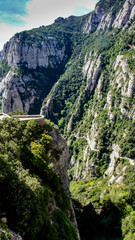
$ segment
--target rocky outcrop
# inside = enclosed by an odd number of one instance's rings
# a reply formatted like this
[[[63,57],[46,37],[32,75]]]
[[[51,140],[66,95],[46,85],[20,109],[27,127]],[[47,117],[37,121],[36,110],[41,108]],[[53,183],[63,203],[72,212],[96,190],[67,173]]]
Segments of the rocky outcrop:
[[[132,97],[135,90],[135,75],[133,74],[129,71],[128,62],[126,58],[122,55],[118,55],[116,59],[116,64],[115,62],[114,70],[116,70],[116,81],[118,86],[116,87],[119,89],[121,89],[121,95],[123,96]]]
[[[132,72],[131,71],[129,67],[128,61],[124,55],[118,55],[114,64],[112,65],[113,67],[114,74],[110,82],[111,87],[109,92],[107,93],[107,97],[105,107],[103,107],[107,109],[109,118],[112,122],[113,121],[116,119],[116,115],[115,110],[117,107],[119,108],[122,115],[121,114],[121,118],[122,120],[125,116],[125,114],[128,118],[133,119],[135,118],[135,108],[133,104],[132,109],[130,107],[130,99],[134,97],[135,89],[135,74]],[[116,91],[118,96],[119,94],[119,98],[120,102],[117,101],[114,92],[116,93]]]
[[[83,75],[86,80],[86,86],[85,91],[91,95],[95,94],[94,95],[95,99],[99,99],[97,101],[101,102],[103,97],[103,91],[102,91],[104,84],[108,84],[106,86],[107,91],[106,95],[106,99],[104,107],[102,106],[107,113],[108,117],[111,122],[115,122],[117,115],[116,109],[119,109],[121,115],[120,118],[125,118],[126,115],[130,119],[135,119],[135,109],[134,104],[131,108],[129,99],[133,98],[135,89],[134,88],[135,80],[134,75],[130,69],[128,61],[124,55],[117,55],[115,63],[110,62],[109,70],[106,76],[109,76],[110,82],[105,83],[106,75],[104,77],[104,70],[102,69],[101,56],[94,51],[86,53],[85,57],[83,69]],[[82,125],[88,124],[89,118],[91,115],[93,118],[88,131],[84,133],[84,127],[82,133],[79,128],[77,132],[74,136],[78,142],[78,139],[86,138],[87,142],[83,147],[82,157],[79,155],[77,160],[75,158],[74,152],[71,158],[71,165],[74,170],[74,179],[79,180],[86,177],[88,175],[93,176],[96,172],[97,167],[96,163],[93,163],[93,159],[91,152],[95,154],[99,152],[99,146],[98,142],[100,131],[101,125],[100,127],[99,116],[100,114],[98,109],[99,105],[95,104],[88,109],[86,121],[83,119]],[[120,155],[118,154],[119,150],[118,144],[114,144],[112,147],[112,153],[109,153],[110,162],[106,171],[105,170],[105,175],[109,175],[112,176],[115,167],[116,161]],[[77,113],[73,111],[69,121],[68,126],[71,131],[72,128],[72,123]],[[121,184],[122,179],[119,177],[115,184]],[[117,95],[120,102],[116,101],[116,95]]]
[[[69,182],[67,172],[69,161],[68,163],[69,155],[69,150],[66,142],[64,138],[60,135],[59,136],[59,132],[54,128],[52,132],[51,133],[52,139],[53,137],[52,149],[51,151],[55,153],[56,159],[53,164],[54,171],[58,173],[61,179],[61,181],[63,184],[64,188],[69,195]]]
[[[33,157],[26,155],[26,159],[21,151],[17,159],[21,164],[17,166],[17,168],[12,165],[12,161],[11,159],[12,170],[15,174],[15,179],[17,175],[18,183],[20,184],[11,189],[15,190],[16,198],[17,200],[12,199],[10,193],[13,190],[9,190],[14,178],[13,174],[9,181],[7,180],[4,174],[3,176],[4,180],[6,183],[6,185],[1,183],[1,195],[7,196],[0,199],[0,203],[1,207],[0,212],[0,223],[8,224],[6,226],[1,224],[0,231],[0,238],[4,239],[21,240],[21,237],[14,232],[19,232],[20,235],[25,238],[31,239],[31,237],[26,237],[27,231],[22,223],[22,222],[26,223],[27,221],[29,227],[28,232],[33,231],[33,227],[39,227],[40,221],[35,222],[30,225],[31,217],[36,218],[35,215],[42,219],[41,229],[36,236],[32,237],[34,239],[40,238],[41,234],[43,230],[43,223],[48,234],[44,239],[48,239],[49,233],[52,237],[49,225],[55,224],[53,225],[59,224],[59,228],[61,227],[61,223],[55,219],[56,212],[66,215],[66,220],[70,226],[73,230],[72,225],[78,233],[77,224],[69,192],[68,170],[68,166],[69,152],[65,139],[59,134],[58,128],[51,123],[46,120],[43,128],[37,124],[36,125],[32,122],[23,125],[22,130],[24,132],[28,129],[27,127],[31,125],[33,132],[31,136],[32,137],[27,146],[30,150],[30,142],[34,140],[39,141],[43,136],[45,137],[44,142],[42,146],[42,150],[44,149],[45,154],[40,157],[41,149],[39,153],[39,169],[38,168],[38,163],[34,168],[37,173],[35,178],[34,173],[32,169],[33,175],[31,175],[28,165],[25,167],[25,161],[28,156],[29,161],[33,161],[34,157],[33,153]],[[14,119],[6,119],[6,122],[2,124],[8,126],[13,123],[14,125],[18,124],[18,131],[16,134],[17,136],[20,131],[21,122]],[[21,207],[20,211],[16,213],[16,202],[21,202],[20,197],[22,200],[25,194],[26,204]],[[30,218],[25,218],[23,214],[24,210],[31,213]],[[23,132],[22,134],[22,138],[20,138],[14,147],[18,149],[21,139],[23,139]],[[39,205],[42,207],[40,212],[36,209]],[[5,232],[5,238],[1,236],[1,228],[3,227],[2,231],[3,235]],[[7,232],[12,237],[6,238]],[[13,231],[9,230],[7,226],[12,227]],[[22,193],[20,189],[28,189]],[[16,155],[11,158],[16,161]],[[5,198],[9,200],[4,205]],[[8,134],[12,137],[13,131]],[[24,158],[24,163],[21,163],[21,161],[22,158]],[[26,150],[26,146],[24,143],[24,147]],[[72,239],[80,239],[76,237]],[[7,185],[7,188],[2,187]],[[36,126],[37,131],[35,130],[35,126]],[[13,206],[13,210],[11,211],[12,206]],[[10,151],[10,157],[12,154]],[[42,160],[42,166],[40,163]],[[46,226],[46,220],[48,223]],[[19,187],[21,184],[22,188]],[[6,142],[4,140],[4,145]],[[49,145],[47,150],[47,145]],[[9,176],[11,173],[9,171]],[[19,191],[19,194],[16,192]]]
[[[119,13],[118,13],[114,22],[112,26],[114,28],[121,28],[125,26],[126,26],[127,23],[134,18],[135,14],[135,1],[133,0],[126,0],[125,4],[124,4],[123,8],[120,9]]]
[[[7,228],[6,230],[1,228],[0,226],[0,233],[2,238],[0,239],[5,239],[18,240],[22,240],[22,237],[18,234]]]
[[[87,61],[86,59],[83,69],[84,78],[85,76],[87,79],[87,85],[86,90],[90,92],[91,93],[93,92],[94,88],[95,88],[101,74],[102,67],[101,66],[101,56],[98,57],[96,53],[97,52],[90,52],[88,59]],[[87,59],[87,56],[86,57]]]
[[[105,176],[109,175],[113,173],[116,161],[116,160],[119,156],[119,152],[120,150],[118,145],[117,144],[113,144],[112,146],[112,150],[113,150],[111,154],[110,155],[110,163],[108,168],[105,172]]]
[[[51,111],[52,111],[54,106],[52,96],[51,98],[52,94],[58,93],[57,92],[58,87],[59,83],[59,80],[53,87],[49,95],[48,95],[46,99],[45,104],[43,102],[43,105],[41,109],[41,112],[39,112],[43,115],[44,115],[45,118],[48,118],[50,110]]]
[[[101,8],[107,3],[101,1],[96,5],[95,10],[91,13],[89,18],[87,22],[84,27],[84,32],[87,33],[94,32],[92,31],[103,29],[103,30],[108,29],[118,28],[120,29],[127,26],[134,18],[135,16],[135,0],[126,0],[124,4],[123,3],[123,7],[121,6],[120,10],[117,11],[119,8],[117,1],[116,0],[116,4],[114,1],[114,6],[113,6],[108,3],[106,7],[105,8]]]
[[[104,15],[105,11],[106,10],[101,10],[100,12],[100,10],[98,6],[99,5],[97,5],[94,12],[90,14],[89,20],[88,21],[84,27],[84,32],[87,33],[95,31],[98,27],[98,26],[102,19]]]
[[[11,240],[22,240],[22,237],[18,234],[17,234],[11,230],[9,228],[9,232],[11,236]]]
[[[50,91],[52,87],[64,70],[64,66],[69,57],[70,48],[68,39],[61,41],[54,37],[50,36],[41,36],[38,42],[37,36],[31,33],[21,32],[23,33],[16,34],[5,44],[1,54],[2,54],[2,59],[9,65],[11,69],[3,79],[1,77],[0,88],[0,95],[3,99],[3,111],[6,113],[13,111],[17,109],[26,111],[26,112],[34,114],[38,114],[40,110],[43,100],[47,95]]]
[[[60,43],[54,38],[48,37],[39,42],[37,41],[33,41],[33,36],[29,36],[31,37],[31,41],[32,43],[27,42],[23,34],[16,34],[15,36],[11,38],[11,40],[4,45],[4,48],[2,52],[2,59],[6,60],[9,65],[13,67],[19,64],[23,64],[29,69],[36,69],[37,67],[48,68],[48,67],[53,68],[62,63],[62,61],[66,59],[67,55],[66,54],[66,47],[64,43]]]
[[[111,12],[106,15],[103,15],[101,20],[97,28],[97,30],[102,29],[104,30],[112,28],[112,25],[115,19],[115,15]]]
[[[17,110],[15,109],[23,110],[27,112],[29,112],[29,110],[32,104],[34,104],[34,102],[39,100],[39,98],[37,95],[37,91],[33,88],[30,86],[33,81],[34,83],[34,78],[33,80],[32,76],[19,76],[14,73],[15,72],[10,71],[2,81],[0,84],[0,91],[3,96],[3,112],[6,113],[13,111]]]

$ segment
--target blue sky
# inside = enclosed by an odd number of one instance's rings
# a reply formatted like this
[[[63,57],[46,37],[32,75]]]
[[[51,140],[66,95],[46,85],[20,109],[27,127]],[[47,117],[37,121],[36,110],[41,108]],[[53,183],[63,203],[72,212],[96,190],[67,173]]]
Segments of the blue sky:
[[[65,17],[67,17],[71,15],[75,15],[78,16],[83,15],[89,12],[93,9],[94,9],[95,5],[98,0],[0,0],[0,51],[2,48],[3,44],[17,32],[18,32],[41,26],[42,25],[47,25],[53,23],[56,18],[60,16]]]
[[[27,3],[31,0],[0,0],[0,21],[1,23],[5,23],[11,25],[16,26],[20,25],[19,26],[26,24],[26,22],[21,18],[24,17],[28,14],[27,9]]]

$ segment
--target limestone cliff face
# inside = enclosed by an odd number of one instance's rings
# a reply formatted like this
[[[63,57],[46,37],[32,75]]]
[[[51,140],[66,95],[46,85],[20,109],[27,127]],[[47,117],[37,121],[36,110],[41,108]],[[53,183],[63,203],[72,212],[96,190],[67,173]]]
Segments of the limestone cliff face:
[[[86,90],[91,92],[89,93],[93,93],[92,92],[96,86],[97,83],[101,74],[102,67],[101,66],[101,56],[98,57],[96,53],[91,51],[89,54],[88,60],[85,60],[85,63],[83,69],[84,77],[88,78],[87,79],[87,86]],[[87,56],[86,57],[87,59]]]
[[[2,54],[2,60],[6,61],[12,69],[4,78],[1,78],[0,87],[0,94],[3,99],[3,111],[6,113],[13,111],[16,109],[24,110],[30,113],[37,113],[40,111],[40,107],[44,98],[48,93],[53,85],[57,80],[60,74],[63,70],[64,65],[67,60],[68,56],[66,52],[68,47],[63,43],[59,43],[56,39],[47,37],[44,41],[35,42],[32,38],[33,44],[26,41],[25,37],[21,34],[16,34],[4,47]]]
[[[135,14],[135,0],[126,0],[123,5],[118,12],[114,9],[114,7],[108,4],[104,9],[104,2],[100,1],[96,6],[94,11],[91,13],[89,18],[87,22],[84,27],[84,31],[85,33],[89,33],[93,31],[103,29],[103,30],[108,29],[118,28],[120,29],[127,26],[134,18]],[[122,1],[118,3],[116,1],[117,9],[122,2]]]
[[[119,12],[117,15],[115,20],[113,24],[113,28],[121,28],[127,25],[130,21],[134,19],[135,13],[135,1],[133,0],[126,0],[126,1],[123,7]]]
[[[16,34],[7,44],[6,43],[2,52],[2,59],[6,60],[10,66],[15,67],[15,65],[19,64],[23,64],[29,69],[35,69],[38,67],[42,67],[46,68],[49,67],[53,68],[60,64],[67,57],[66,52],[66,48],[65,44],[59,44],[59,43],[54,37],[50,38],[48,37],[40,42],[35,41],[32,43],[25,42],[25,39],[22,34]],[[31,41],[33,41],[32,36],[31,37]]]
[[[39,100],[39,97],[37,96],[37,92],[35,89],[31,89],[30,83],[33,81],[34,82],[33,78],[30,76],[29,77],[23,76],[22,77],[15,74],[14,72],[10,71],[0,84],[0,90],[3,95],[3,112],[6,113],[13,111],[14,111],[17,109],[23,110],[27,112],[29,112],[30,107],[34,104],[34,102]]]
[[[114,64],[114,68],[116,71],[116,76],[117,76],[116,80],[118,85],[117,84],[117,89],[120,89],[121,91],[121,95],[123,96],[132,97],[135,90],[135,75],[133,74],[129,71],[128,70],[128,63],[127,59],[125,59],[123,55],[118,55],[116,61],[115,66]],[[126,74],[128,74],[128,78],[129,80],[127,83],[127,79],[125,75]],[[121,80],[122,78],[123,82]]]
[[[51,150],[53,154],[54,151],[57,161],[54,161],[53,168],[54,166],[54,171],[58,173],[61,179],[61,181],[63,184],[64,188],[69,195],[69,182],[68,178],[67,171],[69,164],[68,159],[69,161],[69,150],[67,144],[65,140],[59,133],[56,129],[53,129],[51,133],[51,135],[53,139],[52,150]]]
[[[1,79],[0,88],[0,94],[3,99],[3,111],[6,113],[13,111],[17,109],[23,110],[29,113],[39,113],[42,102],[49,92],[54,83],[55,83],[64,69],[64,66],[69,56],[68,55],[69,47],[66,39],[66,43],[60,41],[53,37],[43,37],[37,41],[35,36],[30,33],[27,37],[25,33],[20,33],[12,37],[9,42],[6,43],[1,54],[4,61],[9,65],[11,69],[4,78]]]

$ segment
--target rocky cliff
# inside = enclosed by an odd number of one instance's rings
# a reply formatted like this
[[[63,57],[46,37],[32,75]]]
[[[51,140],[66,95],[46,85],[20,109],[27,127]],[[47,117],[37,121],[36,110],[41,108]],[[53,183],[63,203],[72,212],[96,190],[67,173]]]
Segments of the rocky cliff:
[[[29,69],[35,69],[38,67],[49,68],[54,68],[61,64],[68,57],[66,53],[66,48],[67,46],[63,43],[60,44],[56,38],[52,37],[46,37],[45,39],[41,39],[40,42],[36,41],[34,35],[30,35],[29,38],[30,36],[29,42],[25,42],[26,38],[25,34],[16,34],[7,44],[6,43],[2,52],[2,59],[6,60],[9,65],[14,68],[15,68],[15,66],[19,64],[23,64]]]
[[[30,108],[35,101],[39,101],[39,95],[35,89],[31,88],[31,84],[33,83],[34,85],[35,81],[30,74],[29,76],[23,75],[23,76],[16,74],[12,71],[9,71],[5,78],[4,78],[0,84],[1,86],[1,91],[3,94],[3,112],[6,113],[14,111],[17,109],[24,111],[29,112]],[[29,84],[29,88],[28,86]]]
[[[3,98],[3,111],[6,113],[13,111],[16,109],[22,109],[30,113],[39,113],[42,102],[44,98],[49,92],[54,83],[58,80],[59,75],[63,73],[65,64],[70,56],[70,42],[69,38],[61,40],[58,39],[57,36],[48,36],[38,37],[35,33],[31,33],[23,32],[24,33],[17,34],[7,43],[5,45],[2,52],[2,63],[6,62],[7,66],[9,67],[10,71],[2,77],[0,85],[1,90],[0,91]],[[5,83],[8,85],[5,87]]]
[[[134,0],[119,1],[115,0],[114,2],[110,1],[100,1],[96,6],[94,11],[89,16],[82,17],[81,19],[70,16],[67,20],[62,18],[56,20],[54,24],[50,26],[15,34],[8,43],[6,43],[1,54],[1,59],[7,63],[13,73],[12,74],[4,75],[1,79],[1,98],[3,95],[3,109],[6,113],[18,108],[26,111],[30,113],[39,113],[43,100],[50,91],[55,82],[59,79],[59,77],[65,70],[66,63],[71,55],[73,45],[77,38],[77,31],[81,33],[90,33],[94,31],[102,29],[103,30],[116,28],[120,29],[124,27],[127,27],[133,22],[135,13],[135,4]],[[8,85],[12,85],[15,91],[9,91],[10,86],[5,88],[5,82],[8,82]],[[65,28],[67,32],[65,34],[64,30]]]
[[[111,0],[109,1],[101,1],[96,5],[95,10],[91,13],[89,18],[87,22],[84,27],[84,31],[85,33],[89,33],[93,31],[103,29],[101,30],[117,28],[120,29],[128,27],[133,20],[134,20],[135,12],[135,1],[133,0],[119,1],[115,0],[113,3]]]

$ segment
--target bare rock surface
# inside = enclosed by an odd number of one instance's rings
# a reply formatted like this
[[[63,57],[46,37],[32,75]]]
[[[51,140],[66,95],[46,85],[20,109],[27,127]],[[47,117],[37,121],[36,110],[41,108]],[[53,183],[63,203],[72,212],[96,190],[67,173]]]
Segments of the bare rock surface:
[[[25,66],[29,69],[35,69],[38,67],[46,67],[44,68],[50,67],[54,68],[56,65],[61,63],[65,57],[66,46],[63,44],[60,45],[56,39],[52,39],[48,38],[41,42],[36,42],[32,44],[25,42],[24,41],[22,36],[17,34],[16,35],[12,37],[10,41],[6,43],[2,52],[2,59],[6,60],[10,66],[14,67],[15,65],[20,64],[25,64]]]
[[[94,11],[91,13],[89,18],[87,22],[84,27],[84,32],[86,33],[90,33],[93,31],[103,29],[103,30],[108,29],[118,28],[120,29],[127,26],[127,24],[131,22],[134,18],[135,14],[135,0],[126,0],[124,4],[116,14],[113,9],[114,8],[109,7],[109,6],[103,9],[100,6],[98,2],[97,4]]]

